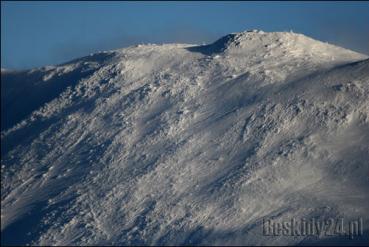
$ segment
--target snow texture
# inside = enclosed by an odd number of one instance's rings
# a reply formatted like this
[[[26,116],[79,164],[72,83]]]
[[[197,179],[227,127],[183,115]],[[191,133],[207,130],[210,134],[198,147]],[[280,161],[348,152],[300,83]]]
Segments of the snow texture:
[[[237,245],[242,244],[255,245],[319,243],[328,239],[310,239],[306,237],[262,236],[262,221],[265,217],[274,219],[343,217],[347,220],[363,217],[366,234],[369,229],[369,182],[368,171],[369,149],[369,61],[367,56],[309,38],[303,35],[287,32],[266,33],[255,30],[230,34],[211,44],[201,46],[185,44],[141,45],[94,54],[65,64],[22,71],[1,70],[1,244],[74,245]]]

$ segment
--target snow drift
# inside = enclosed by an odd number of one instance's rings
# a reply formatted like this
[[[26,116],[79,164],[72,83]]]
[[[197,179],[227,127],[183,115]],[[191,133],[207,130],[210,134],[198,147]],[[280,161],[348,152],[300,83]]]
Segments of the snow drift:
[[[364,233],[368,233],[369,180],[368,176],[369,142],[369,61],[367,56],[293,33],[251,31],[227,35],[212,44],[201,46],[184,44],[140,45],[118,50],[98,53],[60,65],[24,71],[1,71],[1,224],[2,244],[36,244],[79,245],[113,244],[155,245],[288,244],[321,243],[321,239],[304,236],[264,236],[262,230],[263,219],[288,220],[292,218],[313,218],[343,217],[348,220],[360,217],[364,220]]]

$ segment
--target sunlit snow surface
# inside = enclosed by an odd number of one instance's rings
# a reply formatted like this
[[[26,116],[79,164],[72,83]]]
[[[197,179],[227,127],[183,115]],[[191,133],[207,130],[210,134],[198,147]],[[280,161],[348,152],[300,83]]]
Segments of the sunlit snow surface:
[[[331,239],[283,236],[263,236],[262,219],[269,218],[282,221],[294,218],[311,218],[344,217],[346,221],[362,217],[365,235],[369,229],[369,61],[367,56],[292,33],[268,33],[253,31],[227,35],[211,45],[199,46],[183,44],[140,45],[119,50],[98,53],[60,65],[24,71],[1,70],[1,244],[84,245],[108,244],[127,245],[211,245],[328,243]]]

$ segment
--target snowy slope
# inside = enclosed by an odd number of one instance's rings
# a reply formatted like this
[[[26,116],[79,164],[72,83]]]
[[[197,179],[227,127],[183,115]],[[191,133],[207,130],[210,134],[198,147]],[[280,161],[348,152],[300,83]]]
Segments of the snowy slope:
[[[295,33],[251,31],[227,35],[212,44],[201,46],[183,44],[141,45],[119,50],[98,53],[60,65],[19,72],[2,70],[1,117],[1,219],[2,243],[66,244],[161,244],[288,244],[311,243],[317,240],[303,237],[262,236],[262,219],[267,218],[281,219],[343,217],[347,220],[363,217],[366,234],[369,226],[369,179],[368,175],[369,141],[369,61],[367,56],[325,43]]]

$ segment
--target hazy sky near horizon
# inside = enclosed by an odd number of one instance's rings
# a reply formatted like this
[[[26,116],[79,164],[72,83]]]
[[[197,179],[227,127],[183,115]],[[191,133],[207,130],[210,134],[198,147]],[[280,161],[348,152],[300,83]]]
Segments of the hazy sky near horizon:
[[[120,48],[139,43],[192,43],[196,44],[212,42],[225,34],[252,29],[260,29],[266,31],[293,31],[307,35],[313,38],[325,41],[369,55],[369,2],[235,2],[78,2],[7,2],[1,1],[1,68],[24,69],[60,63],[98,51]]]

